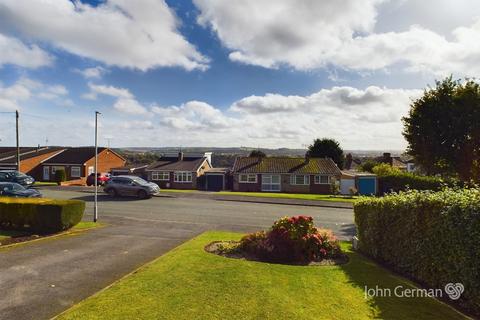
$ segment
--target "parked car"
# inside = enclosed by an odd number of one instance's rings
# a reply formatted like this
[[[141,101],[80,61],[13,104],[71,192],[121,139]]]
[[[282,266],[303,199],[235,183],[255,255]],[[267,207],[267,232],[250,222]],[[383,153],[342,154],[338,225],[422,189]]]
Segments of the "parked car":
[[[0,196],[13,197],[28,197],[26,198],[35,197],[42,197],[41,193],[35,189],[26,188],[21,185],[17,183],[11,182],[0,182]]]
[[[103,186],[110,178],[110,174],[106,173],[97,173],[97,184],[101,186]],[[94,185],[95,182],[94,177],[95,173],[92,173],[87,177],[86,182],[87,186],[91,186]]]
[[[157,184],[149,182],[137,176],[120,175],[122,176],[115,176],[109,179],[106,183],[104,187],[104,191],[113,197],[118,196],[133,196],[137,197],[141,199],[145,199],[150,197],[160,192],[160,188]]]
[[[28,187],[32,186],[34,184],[35,180],[34,178],[23,173],[18,171],[12,170],[0,170],[0,182],[12,182],[17,183],[23,186]]]

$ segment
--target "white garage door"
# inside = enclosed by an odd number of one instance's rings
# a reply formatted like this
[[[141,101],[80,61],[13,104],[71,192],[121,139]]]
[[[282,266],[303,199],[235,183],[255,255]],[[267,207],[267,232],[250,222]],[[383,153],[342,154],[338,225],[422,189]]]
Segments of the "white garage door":
[[[353,179],[341,179],[340,186],[340,193],[346,195],[350,194],[350,188],[355,187],[355,180]]]

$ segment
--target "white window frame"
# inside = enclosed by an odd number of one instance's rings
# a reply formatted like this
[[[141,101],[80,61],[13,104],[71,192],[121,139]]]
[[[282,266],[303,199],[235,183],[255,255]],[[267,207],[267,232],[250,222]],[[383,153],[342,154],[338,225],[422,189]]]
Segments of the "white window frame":
[[[322,184],[324,185],[331,184],[331,178],[333,178],[329,175],[315,175],[314,180],[314,184]],[[327,182],[322,182],[321,176],[322,177],[327,177]]]
[[[239,183],[257,183],[257,174],[239,174]]]
[[[192,183],[193,179],[193,175],[192,172],[186,171],[179,171],[174,173],[174,182],[181,183]]]
[[[290,181],[291,185],[310,185],[310,175],[291,175]],[[297,177],[304,177],[303,179],[303,183],[297,183]]]
[[[81,168],[77,166],[72,166],[70,169],[70,176],[73,178],[80,178],[81,176]],[[74,169],[77,170],[78,170],[78,174],[74,174]]]
[[[265,174],[267,175],[262,174],[262,182],[261,189],[262,191],[273,192],[280,192],[281,190],[281,175],[275,174]],[[278,177],[278,182],[274,183],[273,181],[273,177]]]
[[[151,174],[151,180],[156,181],[169,181],[170,179],[170,172],[166,171],[153,171]]]

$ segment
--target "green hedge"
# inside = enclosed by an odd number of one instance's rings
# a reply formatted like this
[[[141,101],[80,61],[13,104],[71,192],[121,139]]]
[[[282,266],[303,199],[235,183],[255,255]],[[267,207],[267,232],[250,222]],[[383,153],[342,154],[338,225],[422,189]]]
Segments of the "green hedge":
[[[25,229],[40,233],[50,233],[57,232],[68,229],[79,223],[83,216],[85,208],[85,202],[78,200],[64,200],[42,199],[16,198],[6,198],[4,197],[0,199],[0,227],[11,229]]]
[[[362,252],[429,287],[443,289],[447,283],[462,283],[466,289],[458,303],[480,316],[480,189],[468,189],[458,190],[446,189],[440,192],[412,191],[388,195],[382,198],[362,198],[355,203],[354,209],[359,241],[359,248]]]
[[[446,186],[454,187],[457,186],[461,186],[459,182],[453,179],[443,179],[439,177],[419,175],[418,174],[406,172],[386,164],[382,163],[374,166],[372,170],[377,176],[379,189],[378,193],[381,194],[410,190],[426,190],[439,191]]]

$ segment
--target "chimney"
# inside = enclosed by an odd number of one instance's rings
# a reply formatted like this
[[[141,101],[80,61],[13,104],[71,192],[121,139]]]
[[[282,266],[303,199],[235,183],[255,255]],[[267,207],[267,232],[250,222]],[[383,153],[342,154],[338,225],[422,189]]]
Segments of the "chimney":
[[[204,155],[205,158],[207,158],[207,160],[211,167],[212,165],[212,152],[205,152]]]
[[[392,165],[392,160],[391,153],[386,152],[384,153],[383,154],[383,162],[388,164]]]
[[[178,161],[183,161],[184,155],[184,153],[183,152],[179,152],[178,155]]]

